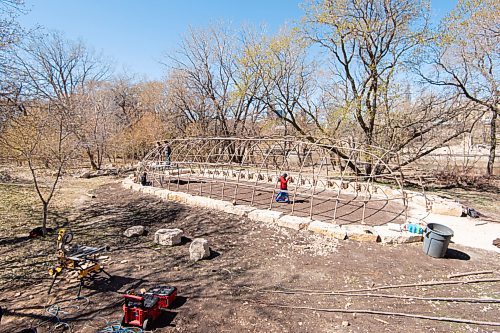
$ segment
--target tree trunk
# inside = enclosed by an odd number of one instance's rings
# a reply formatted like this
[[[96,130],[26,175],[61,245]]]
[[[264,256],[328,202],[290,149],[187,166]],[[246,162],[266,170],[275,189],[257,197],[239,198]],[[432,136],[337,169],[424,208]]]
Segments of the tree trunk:
[[[491,176],[494,172],[494,168],[496,144],[496,123],[497,117],[498,115],[496,111],[493,111],[492,118],[490,124],[490,152],[487,167],[487,174]]]
[[[89,148],[87,148],[86,151],[89,158],[90,163],[93,170],[97,170],[99,169],[97,165],[94,160],[94,156]]]
[[[42,202],[43,208],[43,213],[42,228],[42,232],[43,236],[45,236],[47,232],[47,231],[46,227],[48,218],[48,202],[44,202],[46,201]]]

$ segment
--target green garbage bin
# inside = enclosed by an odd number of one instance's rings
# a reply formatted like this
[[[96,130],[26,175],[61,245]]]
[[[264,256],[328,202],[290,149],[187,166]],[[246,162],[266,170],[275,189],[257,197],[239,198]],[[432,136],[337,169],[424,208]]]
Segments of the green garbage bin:
[[[432,257],[439,258],[444,257],[448,248],[449,243],[453,235],[453,230],[443,225],[435,223],[429,223],[424,233],[423,251],[428,255]]]

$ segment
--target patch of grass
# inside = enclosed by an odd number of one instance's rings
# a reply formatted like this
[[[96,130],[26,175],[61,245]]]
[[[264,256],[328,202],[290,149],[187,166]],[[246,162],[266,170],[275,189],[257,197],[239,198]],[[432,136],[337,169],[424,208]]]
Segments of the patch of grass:
[[[32,229],[41,225],[42,219],[42,205],[32,187],[12,185],[0,185],[0,290],[17,286],[27,286],[35,282],[48,278],[47,268],[53,264],[55,256],[55,238],[52,234],[47,237],[32,239],[27,236]],[[49,221],[48,226],[53,227],[54,221],[58,221],[60,214],[55,207],[49,211]]]
[[[500,200],[500,194],[483,191],[474,190],[470,189],[470,190],[459,188],[453,188],[451,189],[446,189],[436,190],[428,192],[429,193],[434,194],[451,199],[457,200],[463,204],[467,206],[471,207],[475,209],[481,213],[489,216],[492,218],[500,218],[500,206],[497,204]]]
[[[10,186],[0,185],[0,220],[2,221],[0,225],[0,234],[4,236],[13,236],[22,233],[26,233],[33,228],[41,223],[42,210],[42,206],[39,199],[31,188],[8,185]]]

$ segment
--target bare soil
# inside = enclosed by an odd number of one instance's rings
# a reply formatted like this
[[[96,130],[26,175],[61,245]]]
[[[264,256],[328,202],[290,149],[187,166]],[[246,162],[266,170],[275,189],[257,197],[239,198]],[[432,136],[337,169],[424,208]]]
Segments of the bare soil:
[[[172,179],[170,183],[163,183],[162,187],[175,191],[179,191],[247,205],[253,206],[262,209],[272,209],[303,217],[309,217],[315,220],[335,222],[340,225],[353,224],[382,225],[390,222],[395,223],[405,223],[405,210],[402,200],[377,199],[367,200],[363,203],[364,197],[345,194],[341,193],[337,205],[335,199],[338,193],[332,190],[314,189],[314,195],[320,196],[320,198],[302,194],[295,194],[292,187],[289,192],[290,204],[274,202],[274,198],[279,191],[271,185],[262,185],[254,190],[254,183],[242,181],[237,186],[233,184],[223,184],[223,182],[212,182],[208,179],[191,180],[182,177],[178,179]]]
[[[74,243],[96,246],[107,244],[113,248],[103,261],[113,279],[96,279],[83,290],[84,300],[74,300],[78,283],[63,279],[56,284],[52,295],[47,295],[50,279],[46,270],[55,263],[55,235],[34,239],[25,237],[39,221],[37,201],[28,187],[6,185],[0,186],[0,215],[2,219],[0,242],[0,304],[6,313],[0,326],[0,332],[17,332],[24,328],[38,327],[38,332],[62,332],[55,326],[58,320],[47,312],[47,307],[56,302],[61,306],[57,318],[68,324],[73,332],[94,332],[121,318],[122,294],[129,289],[149,288],[160,283],[179,287],[179,297],[173,309],[165,313],[156,324],[156,332],[499,332],[499,327],[483,326],[389,316],[345,313],[328,313],[311,310],[274,307],[268,304],[323,308],[366,309],[492,321],[499,321],[500,305],[382,298],[343,295],[323,296],[274,294],[263,290],[284,288],[324,290],[358,289],[390,284],[413,283],[434,280],[446,280],[449,273],[489,270],[496,272],[479,278],[500,278],[500,255],[451,244],[446,259],[433,259],[422,253],[421,244],[391,246],[335,240],[258,223],[225,214],[163,201],[155,197],[123,189],[116,178],[100,178],[85,180],[64,177],[61,190],[52,209],[51,225],[70,227],[74,234]],[[487,297],[500,298],[500,282],[400,288],[381,291],[386,294],[457,297]],[[182,228],[187,236],[181,246],[163,247],[153,243],[153,234],[158,228]],[[212,254],[209,260],[189,262],[189,242],[196,237],[206,238],[210,243]],[[136,238],[125,238],[122,231],[133,225],[144,225],[149,235]],[[88,191],[96,195],[94,199],[87,196]]]

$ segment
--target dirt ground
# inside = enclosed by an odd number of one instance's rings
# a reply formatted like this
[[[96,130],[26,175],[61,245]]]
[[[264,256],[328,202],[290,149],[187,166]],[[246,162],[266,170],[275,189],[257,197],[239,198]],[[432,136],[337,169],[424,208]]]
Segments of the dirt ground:
[[[368,200],[364,206],[362,202],[363,198],[361,195],[357,197],[353,195],[341,194],[337,208],[335,206],[336,191],[331,190],[317,189],[313,192],[321,198],[316,197],[311,201],[311,195],[295,194],[292,187],[289,192],[291,204],[277,203],[273,200],[278,192],[271,184],[262,185],[257,189],[253,189],[255,183],[240,181],[240,185],[228,184],[224,185],[220,182],[211,182],[210,179],[191,180],[187,178],[179,177],[179,179],[173,179],[170,183],[154,184],[158,187],[169,188],[174,191],[180,191],[196,195],[200,195],[231,202],[235,201],[238,204],[250,205],[262,209],[270,209],[281,211],[287,214],[291,214],[293,209],[293,216],[310,217],[314,220],[327,221],[334,221],[340,225],[354,224],[381,225],[388,223],[405,223],[405,210],[402,200],[392,200],[380,199]]]
[[[70,227],[74,234],[73,243],[95,246],[109,244],[111,250],[102,261],[113,279],[99,279],[88,285],[82,292],[84,299],[76,301],[77,283],[61,279],[55,286],[52,295],[46,295],[51,281],[46,270],[55,263],[55,235],[32,240],[26,236],[37,223],[40,209],[28,186],[0,185],[0,303],[5,313],[0,326],[0,332],[17,332],[30,327],[38,327],[38,332],[62,332],[56,327],[58,319],[70,326],[73,332],[95,332],[121,317],[122,294],[129,289],[147,288],[160,284],[175,285],[179,290],[179,298],[172,310],[164,313],[156,325],[156,332],[500,332],[500,327],[445,322],[383,315],[323,312],[306,308],[364,309],[498,322],[500,317],[500,304],[454,302],[372,297],[374,296],[279,294],[267,290],[296,289],[333,291],[369,288],[385,285],[416,283],[434,280],[457,280],[446,278],[449,273],[491,270],[493,274],[468,277],[461,279],[500,278],[500,256],[489,252],[451,245],[446,259],[433,259],[422,253],[421,244],[391,246],[330,239],[254,222],[229,215],[163,201],[155,197],[123,189],[117,178],[99,178],[84,180],[66,177],[51,213],[51,225]],[[371,293],[428,297],[451,297],[500,298],[500,282],[475,283],[399,288],[372,291]],[[153,244],[153,234],[158,228],[182,228],[186,236],[181,246],[164,247]],[[209,259],[194,263],[189,261],[189,242],[196,237],[206,238],[210,243],[212,254]],[[130,239],[123,236],[123,231],[132,225],[144,225],[149,235]],[[46,311],[53,302],[61,306],[56,318]],[[303,307],[299,309],[280,307],[275,305]],[[86,194],[93,192],[95,199]]]

